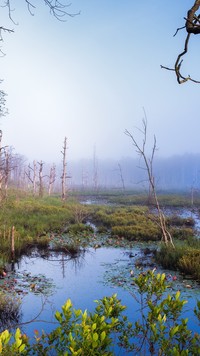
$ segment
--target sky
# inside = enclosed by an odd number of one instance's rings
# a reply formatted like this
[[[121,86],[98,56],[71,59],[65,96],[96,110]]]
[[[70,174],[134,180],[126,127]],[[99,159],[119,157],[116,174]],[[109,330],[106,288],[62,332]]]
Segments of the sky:
[[[94,152],[99,159],[109,158],[119,160],[123,157],[135,157],[136,153],[129,138],[123,133],[127,129],[132,133],[140,143],[142,138],[138,129],[141,125],[145,109],[148,126],[148,143],[147,150],[151,150],[154,134],[157,140],[157,156],[164,157],[188,153],[200,153],[200,114],[197,106],[200,96],[200,85],[191,83],[178,85],[174,73],[160,68],[161,64],[172,68],[178,54],[183,50],[185,34],[183,29],[173,38],[176,28],[184,26],[184,18],[192,4],[192,0],[84,0],[73,0],[67,10],[72,13],[81,13],[74,17],[66,17],[66,21],[59,21],[54,18],[41,0],[31,16],[27,10],[25,1],[11,0],[13,22],[9,20],[7,8],[0,8],[0,25],[11,28],[16,32],[3,34],[1,49],[6,55],[0,58],[0,76],[3,80],[1,87],[7,94],[7,106],[10,114],[0,120],[0,128],[3,132],[3,143],[14,147],[15,152],[25,156],[31,161],[35,159],[55,163],[61,160],[61,154],[64,138],[67,137],[68,147],[67,154],[70,160],[93,157]],[[199,62],[200,38],[193,35],[189,46],[190,52],[184,59],[183,72],[200,79]]]

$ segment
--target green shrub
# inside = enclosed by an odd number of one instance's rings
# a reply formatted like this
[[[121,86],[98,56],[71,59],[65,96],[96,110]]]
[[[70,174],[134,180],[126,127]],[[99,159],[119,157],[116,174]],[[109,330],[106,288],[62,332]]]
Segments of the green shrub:
[[[94,232],[93,228],[89,225],[87,225],[80,223],[76,223],[78,224],[70,224],[67,229],[67,233],[68,232],[73,235],[76,235],[83,232]]]
[[[78,309],[73,309],[71,300],[68,300],[63,306],[61,312],[56,311],[55,315],[58,325],[53,331],[48,334],[44,332],[40,335],[36,329],[35,334],[35,339],[31,344],[28,337],[22,334],[18,328],[13,336],[7,329],[0,334],[0,353],[2,356],[35,355],[42,355],[46,356],[50,355],[97,356],[110,356],[114,355],[113,346],[117,344],[122,351],[129,352],[136,355],[189,356],[199,356],[200,352],[200,333],[191,331],[188,327],[188,319],[182,317],[183,308],[187,301],[181,299],[180,291],[173,294],[167,292],[168,284],[165,274],[157,274],[153,271],[148,271],[133,279],[133,283],[137,289],[137,300],[139,304],[140,312],[140,318],[133,323],[129,320],[127,316],[122,314],[125,308],[121,304],[116,295],[109,297],[105,297],[98,301],[94,312],[90,313]],[[200,302],[198,302],[194,312],[195,316],[200,320]]]
[[[157,250],[156,255],[156,261],[163,267],[169,269],[175,270],[178,268],[178,264],[180,259],[184,254],[186,250],[186,249],[185,245],[179,244],[176,243],[175,248],[174,248],[171,246],[166,246],[165,244],[161,244],[161,246],[159,250]]]
[[[199,280],[200,282],[200,249],[190,249],[179,259],[178,263],[178,267],[184,274],[188,274],[193,276],[194,278]]]
[[[182,243],[178,242],[175,243],[175,248],[162,244],[160,248],[156,253],[156,258],[157,262],[161,264],[162,267],[174,270],[179,269],[182,273],[191,275],[194,279],[200,280],[200,248],[198,239],[193,238],[189,240],[190,242],[186,241]]]

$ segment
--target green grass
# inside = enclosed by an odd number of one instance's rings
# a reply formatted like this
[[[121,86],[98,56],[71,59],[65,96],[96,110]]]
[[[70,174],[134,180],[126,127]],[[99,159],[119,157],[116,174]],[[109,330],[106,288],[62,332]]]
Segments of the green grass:
[[[1,255],[0,268],[5,264],[5,261],[11,260],[11,232],[13,225],[15,228],[15,255],[16,259],[23,254],[31,250],[34,245],[43,248],[47,248],[52,236],[60,236],[64,233],[69,233],[70,236],[78,236],[86,232],[89,237],[91,231],[91,227],[85,224],[88,220],[96,225],[99,232],[109,235],[114,242],[114,238],[130,241],[160,241],[162,236],[158,223],[158,218],[150,210],[147,206],[130,204],[105,206],[91,205],[83,205],[76,201],[74,197],[70,197],[64,204],[59,197],[55,197],[34,198],[21,192],[17,192],[11,191],[7,200],[1,202],[0,217],[0,251]],[[194,238],[194,233],[193,229],[194,223],[193,219],[189,218],[185,219],[174,215],[166,220],[167,226],[176,242],[176,249],[169,248],[165,246],[162,246],[156,257],[158,262],[162,264],[164,268],[179,269],[183,272],[195,276],[198,280],[200,277],[199,257],[200,245],[200,241]],[[126,197],[118,195],[116,199],[129,199],[133,196]],[[70,245],[76,251],[76,238]],[[138,194],[137,198],[140,199],[142,195]],[[172,202],[172,196],[169,201]]]
[[[173,270],[179,270],[184,274],[189,275],[196,279],[200,281],[200,240],[194,237],[190,237],[190,239],[182,241],[175,241],[175,249],[162,244],[160,249],[156,252],[156,261],[165,268]]]
[[[58,198],[53,198],[35,199],[28,196],[17,198],[14,196],[9,196],[9,199],[1,204],[0,217],[0,249],[1,255],[8,259],[11,257],[11,230],[14,225],[15,229],[15,256],[18,257],[34,245],[36,245],[44,247],[48,245],[51,233],[60,233],[65,230],[68,225],[77,221],[77,217],[74,209],[75,203],[69,201],[66,205]],[[77,211],[80,204],[77,203]]]

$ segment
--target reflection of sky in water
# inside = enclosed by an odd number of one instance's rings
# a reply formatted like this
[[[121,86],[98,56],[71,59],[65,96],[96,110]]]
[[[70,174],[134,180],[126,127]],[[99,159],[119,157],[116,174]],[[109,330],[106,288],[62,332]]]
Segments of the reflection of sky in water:
[[[96,250],[92,249],[85,253],[86,254],[77,261],[71,260],[67,262],[58,261],[49,261],[39,258],[24,258],[20,265],[20,270],[25,270],[35,275],[43,273],[48,278],[52,278],[55,284],[55,292],[52,296],[48,297],[44,307],[44,310],[38,319],[43,320],[54,320],[53,315],[56,310],[60,310],[62,305],[63,305],[69,297],[72,301],[74,307],[84,309],[93,310],[96,305],[93,301],[97,299],[117,293],[119,298],[123,298],[123,303],[126,303],[127,297],[126,293],[122,288],[109,286],[99,283],[102,281],[105,268],[102,264],[113,262],[123,254],[119,249],[106,249],[101,248]],[[34,295],[32,292],[23,298],[22,311],[24,321],[32,320],[37,315],[41,308],[42,302],[41,296]],[[35,329],[41,330],[42,328],[46,331],[52,328],[51,324],[45,324],[40,322],[23,326],[23,330],[30,333]]]
[[[130,259],[128,254],[124,254],[125,250],[116,248],[100,248],[96,250],[91,249],[82,256],[78,261],[72,260],[65,262],[60,254],[56,261],[50,261],[40,258],[26,258],[25,256],[20,264],[20,270],[30,272],[32,275],[43,274],[48,278],[52,278],[55,285],[52,295],[47,297],[45,302],[44,309],[39,317],[40,322],[36,322],[25,325],[21,328],[30,335],[33,334],[34,329],[49,331],[56,326],[50,322],[55,321],[53,317],[56,310],[61,310],[61,307],[69,297],[71,299],[75,308],[93,310],[95,306],[94,300],[117,293],[118,298],[122,300],[122,304],[127,306],[127,311],[131,319],[137,316],[136,312],[138,305],[129,291],[122,288],[111,283],[102,283],[107,274],[116,275],[120,274],[124,278],[129,278],[130,272],[134,264],[134,258]],[[42,303],[42,297],[30,293],[24,297],[22,305],[23,321],[32,320],[38,313],[41,309]],[[189,326],[197,330],[196,322],[194,321],[192,309],[195,305],[198,297],[200,300],[200,292],[198,288],[192,289],[187,289],[182,293],[188,300],[187,311],[183,317],[190,316]],[[174,286],[174,290],[182,288],[182,277],[177,279]],[[172,293],[172,289],[168,292]],[[185,283],[192,283],[186,281]]]

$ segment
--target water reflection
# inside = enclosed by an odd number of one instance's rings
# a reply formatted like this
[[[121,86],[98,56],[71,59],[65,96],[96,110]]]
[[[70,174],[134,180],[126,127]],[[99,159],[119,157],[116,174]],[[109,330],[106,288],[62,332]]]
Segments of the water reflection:
[[[131,282],[131,276],[130,271],[136,271],[135,266],[135,260],[140,254],[141,248],[135,245],[135,249],[130,250],[123,248],[101,248],[97,249],[91,248],[82,251],[77,258],[70,258],[62,253],[51,253],[48,257],[35,254],[29,257],[25,256],[15,268],[17,273],[21,276],[44,276],[42,283],[46,285],[49,293],[34,293],[37,289],[37,280],[35,290],[29,288],[22,298],[21,313],[21,320],[17,320],[21,326],[23,331],[32,337],[35,329],[50,332],[55,326],[54,314],[57,310],[61,310],[61,306],[70,298],[75,308],[84,310],[86,309],[93,311],[95,307],[94,300],[117,293],[118,297],[127,308],[127,313],[131,320],[137,319],[138,305],[133,295],[136,291],[130,290]],[[200,294],[198,286],[189,290],[183,291],[184,296],[188,299],[186,315],[191,316],[191,311],[196,303],[197,298],[200,298]],[[183,277],[178,277],[174,288],[182,288],[183,284]],[[192,317],[190,321],[190,327],[196,328]],[[118,283],[113,283],[115,275]],[[167,270],[166,273],[171,273]],[[170,292],[172,294],[173,288]]]
[[[11,296],[5,292],[1,292],[0,295],[0,330],[1,332],[5,330],[6,329],[11,329],[16,325],[17,325],[21,322],[22,318],[21,305],[21,300],[15,296]]]

